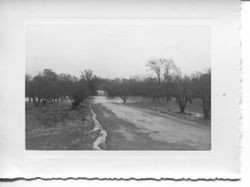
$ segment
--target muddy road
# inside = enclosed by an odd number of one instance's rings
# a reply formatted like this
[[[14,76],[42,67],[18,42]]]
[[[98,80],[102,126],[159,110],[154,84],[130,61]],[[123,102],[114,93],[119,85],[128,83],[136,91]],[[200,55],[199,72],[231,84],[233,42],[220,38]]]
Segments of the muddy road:
[[[121,104],[121,100],[108,99],[105,97],[96,96],[98,97],[92,97],[89,101],[96,119],[106,132],[105,142],[100,143],[99,147],[104,150],[210,150],[211,146],[211,129],[209,126],[205,126],[194,121],[186,119],[180,119],[170,115],[147,109],[144,109],[129,105]]]

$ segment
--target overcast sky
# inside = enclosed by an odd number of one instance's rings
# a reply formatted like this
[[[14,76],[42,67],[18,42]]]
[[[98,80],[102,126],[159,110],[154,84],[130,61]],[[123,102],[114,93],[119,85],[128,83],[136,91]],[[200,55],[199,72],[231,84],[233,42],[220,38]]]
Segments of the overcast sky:
[[[106,78],[123,77],[129,77],[137,75],[142,76],[148,74],[145,63],[152,58],[172,58],[176,64],[181,70],[183,74],[188,74],[210,68],[211,59],[210,48],[210,28],[207,26],[170,26],[166,24],[124,24],[126,23],[110,24],[105,23],[89,24],[61,24],[59,25],[51,24],[28,25],[27,29],[27,36],[26,47],[27,51],[26,68],[26,73],[33,76],[45,68],[49,68],[58,73],[69,73],[78,76],[83,69],[92,69],[96,75]]]

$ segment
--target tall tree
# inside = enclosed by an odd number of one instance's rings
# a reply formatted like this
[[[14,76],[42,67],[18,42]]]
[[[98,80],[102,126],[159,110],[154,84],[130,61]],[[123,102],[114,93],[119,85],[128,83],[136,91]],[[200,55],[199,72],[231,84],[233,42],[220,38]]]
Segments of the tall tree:
[[[166,97],[169,101],[171,91],[169,89],[173,78],[176,77],[181,76],[181,74],[179,68],[177,67],[172,59],[165,59],[159,58],[161,59],[153,59],[147,62],[145,66],[149,67],[149,71],[153,72],[154,77],[157,81],[158,85],[152,85],[150,86],[151,88],[154,87],[152,93],[151,91],[153,100],[157,100],[161,97]]]
[[[146,64],[147,67],[149,67],[149,71],[153,72],[154,76],[157,80],[157,81],[160,85],[162,82],[167,83],[171,80],[173,76],[176,76],[180,74],[180,72],[179,70],[172,59],[165,59],[159,58],[161,59],[155,59],[149,60]]]
[[[97,75],[96,77],[91,69],[87,69],[81,72],[81,79],[85,81],[88,88],[89,94],[92,95],[96,95],[97,86],[98,82],[98,80]]]

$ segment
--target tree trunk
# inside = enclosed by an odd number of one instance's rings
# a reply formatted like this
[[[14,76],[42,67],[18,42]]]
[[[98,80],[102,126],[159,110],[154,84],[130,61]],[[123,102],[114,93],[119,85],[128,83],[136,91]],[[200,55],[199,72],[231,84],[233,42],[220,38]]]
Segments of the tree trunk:
[[[36,98],[34,97],[32,97],[33,102],[36,107]]]
[[[205,112],[204,115],[204,119],[210,119],[211,117],[209,113],[207,112]]]
[[[183,98],[179,96],[178,97],[177,95],[176,100],[179,106],[180,112],[180,113],[184,113],[185,111],[186,104],[187,102],[187,98],[183,97],[185,98]]]
[[[203,114],[205,120],[206,119],[210,119],[211,118],[210,113],[210,104],[206,102],[208,101],[205,100],[205,98],[202,98],[203,107],[204,115]]]
[[[36,101],[36,97],[32,97],[34,105],[37,107],[39,106],[39,103],[40,101],[38,97],[38,101]]]
[[[37,105],[39,106],[41,98],[39,96],[38,99]]]
[[[121,98],[123,99],[123,104],[126,104],[127,100],[127,98],[125,97]]]
[[[73,97],[73,100],[71,109],[73,110],[74,109],[81,103],[82,99],[78,97]]]
[[[167,98],[167,102],[171,101],[171,97],[168,96]]]
[[[43,98],[42,101],[43,104],[46,104],[46,99]]]
[[[184,113],[186,105],[182,105],[181,107],[180,105],[180,113]]]
[[[154,102],[156,97],[154,95],[152,98],[153,103]]]

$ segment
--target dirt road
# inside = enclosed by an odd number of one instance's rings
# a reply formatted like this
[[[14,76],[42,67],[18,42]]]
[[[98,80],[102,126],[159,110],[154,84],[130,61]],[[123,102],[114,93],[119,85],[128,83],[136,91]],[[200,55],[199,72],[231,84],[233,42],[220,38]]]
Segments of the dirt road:
[[[179,119],[170,115],[164,114],[150,110],[135,107],[118,103],[116,100],[111,100],[104,97],[93,97],[90,102],[97,119],[102,126],[107,132],[106,143],[99,146],[103,149],[114,150],[210,150],[211,128],[200,124],[194,121],[182,119]]]

